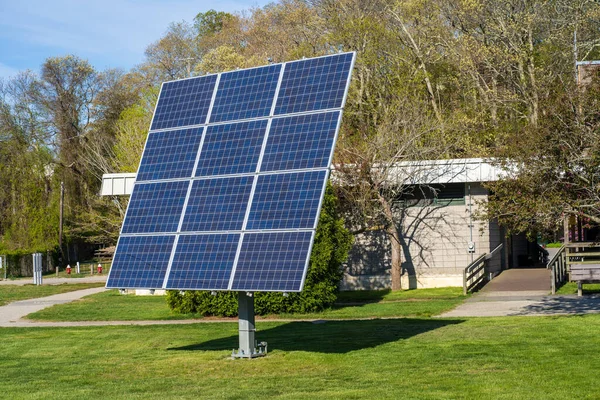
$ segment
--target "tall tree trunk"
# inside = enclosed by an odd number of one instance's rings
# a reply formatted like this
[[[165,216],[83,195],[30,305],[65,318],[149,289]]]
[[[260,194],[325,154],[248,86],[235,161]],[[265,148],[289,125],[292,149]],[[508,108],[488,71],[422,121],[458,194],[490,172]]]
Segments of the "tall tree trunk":
[[[391,203],[381,195],[379,195],[379,200],[384,212],[387,222],[386,233],[390,242],[391,248],[391,278],[392,290],[401,290],[402,260],[402,248],[400,242],[400,233],[395,223]]]

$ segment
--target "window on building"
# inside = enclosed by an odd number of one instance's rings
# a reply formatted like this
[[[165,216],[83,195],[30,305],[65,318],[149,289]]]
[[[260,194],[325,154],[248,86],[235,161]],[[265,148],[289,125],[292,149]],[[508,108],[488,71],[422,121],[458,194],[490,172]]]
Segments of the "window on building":
[[[444,206],[465,205],[465,187],[464,183],[450,183],[448,184],[414,185],[408,186],[399,197],[396,203],[400,206],[409,207]]]

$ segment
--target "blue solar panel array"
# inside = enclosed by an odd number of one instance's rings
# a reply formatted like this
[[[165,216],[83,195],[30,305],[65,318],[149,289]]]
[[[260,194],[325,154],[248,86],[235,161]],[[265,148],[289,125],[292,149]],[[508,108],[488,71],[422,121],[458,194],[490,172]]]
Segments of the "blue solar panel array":
[[[193,290],[300,291],[303,286],[332,156],[355,54],[344,53],[334,55],[165,83],[162,88],[106,287]]]

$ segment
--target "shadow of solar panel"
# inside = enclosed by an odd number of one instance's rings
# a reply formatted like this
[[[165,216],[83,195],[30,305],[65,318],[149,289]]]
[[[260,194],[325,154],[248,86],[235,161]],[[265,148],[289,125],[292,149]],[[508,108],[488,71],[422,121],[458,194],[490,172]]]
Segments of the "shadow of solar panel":
[[[160,94],[151,127],[151,130],[163,129],[193,125],[203,124],[205,123],[212,96],[214,91],[217,75],[211,75],[164,83]]]
[[[317,214],[324,186],[326,170],[305,172],[265,175],[259,176],[253,198],[251,209],[246,228],[250,230],[269,229],[314,229],[317,221]]]
[[[269,65],[269,66],[222,73],[210,118],[211,123],[216,122],[229,121],[268,116],[272,107],[274,97],[282,65]]]
[[[273,119],[269,133],[268,139],[260,170],[261,172],[270,171],[317,168],[328,168],[341,111],[333,112],[303,115]]]
[[[239,241],[240,234],[212,234],[208,235],[184,235],[179,238],[175,254],[166,288],[214,290],[223,290],[227,289]]]
[[[195,161],[204,128],[193,128],[180,130],[161,132],[150,132],[148,138],[137,175],[136,180],[142,181],[168,179],[188,177],[192,176]]]
[[[177,181],[175,182],[165,182],[141,184],[136,184],[132,193],[125,220],[122,229],[122,234],[137,233],[175,232],[177,230],[189,184],[189,181]]]
[[[107,288],[161,288],[164,280],[174,241],[174,236],[138,236],[136,237],[121,237],[119,241],[117,250],[112,265],[110,273],[110,278],[107,282]]]
[[[232,287],[232,290],[249,291],[297,291],[301,290],[303,275],[308,262],[309,250],[312,239],[313,232],[277,232],[275,233],[246,233],[244,236]]]
[[[199,180],[193,182],[192,191],[189,198],[182,227],[183,232],[223,231],[230,230],[241,230],[254,179],[251,175],[244,177],[237,177]]]
[[[257,120],[247,122],[218,125],[212,125],[208,127],[201,152],[199,163],[196,170],[196,176],[224,175],[231,174],[255,172],[257,165],[268,122],[267,120]]]
[[[275,115],[335,108],[341,107],[345,95],[348,78],[353,58],[353,53],[345,53],[336,55],[291,62],[286,64],[284,74],[279,93],[275,110]]]

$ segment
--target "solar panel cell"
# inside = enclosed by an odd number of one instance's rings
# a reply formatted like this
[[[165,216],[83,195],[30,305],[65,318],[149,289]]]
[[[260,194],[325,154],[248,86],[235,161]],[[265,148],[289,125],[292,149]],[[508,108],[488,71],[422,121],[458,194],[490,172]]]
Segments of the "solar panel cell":
[[[136,180],[141,181],[168,179],[191,177],[200,142],[204,128],[194,128],[172,131],[150,132],[148,138],[137,175]]]
[[[224,231],[229,230],[241,230],[254,178],[250,176],[238,177],[215,179],[205,179],[194,182],[186,210],[182,230],[184,232]]]
[[[214,235],[181,235],[179,239],[166,288],[185,289],[220,290],[226,290],[228,285],[239,241],[240,234],[218,234]]]
[[[107,287],[112,288],[160,288],[163,282],[174,242],[174,236],[125,236],[120,238],[113,262],[113,267],[110,272],[110,278],[107,283]]]
[[[235,71],[222,74],[210,118],[211,123],[216,122],[238,120],[268,116],[272,107],[274,97],[281,69],[281,65],[272,65],[264,67]]]
[[[318,207],[321,199],[327,172],[323,170],[306,172],[265,175],[259,176],[254,195],[247,225],[247,230],[270,229],[314,229],[316,224]]]
[[[248,233],[244,236],[233,282],[232,290],[249,291],[297,291],[301,290],[303,275],[307,263],[308,253],[312,239],[313,232],[278,232],[276,233]]]
[[[330,158],[340,115],[339,110],[334,112],[302,115],[275,119],[272,122],[260,172],[270,171],[317,168],[325,168],[329,166]]]
[[[267,126],[268,120],[257,120],[247,122],[208,126],[201,153],[201,157],[196,172],[196,176],[203,176],[233,174],[255,172]]]
[[[346,53],[332,56],[303,60],[287,63],[285,69],[275,111],[275,115],[335,108],[341,107],[344,99],[349,74],[353,58],[353,53]]]
[[[178,226],[189,184],[188,181],[169,181],[165,182],[142,184],[135,184],[126,215],[121,234],[142,233],[175,232]]]
[[[201,77],[164,83],[160,94],[151,127],[151,130],[163,129],[193,125],[203,124],[205,123],[211,100],[214,91],[217,75],[210,75]]]

